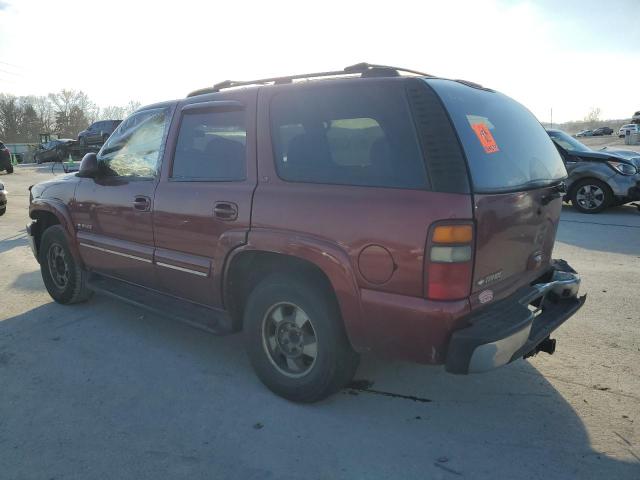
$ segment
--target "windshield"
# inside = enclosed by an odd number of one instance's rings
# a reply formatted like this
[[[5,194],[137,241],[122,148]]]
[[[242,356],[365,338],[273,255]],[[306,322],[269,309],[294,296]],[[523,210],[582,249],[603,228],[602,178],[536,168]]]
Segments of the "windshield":
[[[566,177],[566,172],[561,157],[543,127],[529,111],[517,102],[502,94],[487,90],[470,87],[454,81],[438,79],[424,80],[433,88],[443,101],[455,126],[466,155],[474,190],[482,193],[519,190],[538,187],[556,182]]]
[[[572,137],[566,133],[562,131],[547,131],[552,140],[566,150],[570,152],[588,152],[592,151],[591,149],[576,139]]]

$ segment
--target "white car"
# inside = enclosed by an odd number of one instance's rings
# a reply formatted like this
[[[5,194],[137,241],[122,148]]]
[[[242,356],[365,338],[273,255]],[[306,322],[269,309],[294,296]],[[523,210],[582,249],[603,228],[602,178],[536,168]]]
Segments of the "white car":
[[[619,130],[618,134],[619,138],[623,138],[625,137],[625,133],[628,129],[631,133],[640,133],[640,125],[636,124],[627,124],[622,126]]]

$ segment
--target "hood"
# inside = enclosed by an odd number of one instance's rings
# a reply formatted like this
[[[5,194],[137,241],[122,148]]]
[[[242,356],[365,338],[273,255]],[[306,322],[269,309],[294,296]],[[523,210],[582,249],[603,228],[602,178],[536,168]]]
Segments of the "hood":
[[[80,180],[75,173],[70,173],[55,177],[55,178],[38,183],[29,188],[34,199],[42,197],[51,198],[57,198],[60,194],[64,197],[69,189],[72,193],[75,187],[75,184]]]
[[[620,158],[629,161],[635,165],[636,167],[640,169],[640,152],[629,150],[611,150],[605,147],[598,151],[610,156]]]

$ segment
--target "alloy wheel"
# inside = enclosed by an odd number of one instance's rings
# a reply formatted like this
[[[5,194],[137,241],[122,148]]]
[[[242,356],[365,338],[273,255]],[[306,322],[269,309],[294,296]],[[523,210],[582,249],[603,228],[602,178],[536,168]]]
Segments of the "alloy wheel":
[[[580,187],[576,193],[576,200],[583,209],[592,210],[599,208],[605,202],[605,192],[598,185],[585,185]]]
[[[47,254],[47,261],[51,278],[56,287],[61,290],[65,289],[69,282],[69,274],[70,270],[65,252],[62,246],[57,243],[52,243]]]
[[[285,302],[281,302],[269,308],[262,322],[262,341],[264,350],[273,366],[282,374],[288,377],[298,378],[308,374],[316,363],[318,346],[316,332],[308,315],[297,305]]]

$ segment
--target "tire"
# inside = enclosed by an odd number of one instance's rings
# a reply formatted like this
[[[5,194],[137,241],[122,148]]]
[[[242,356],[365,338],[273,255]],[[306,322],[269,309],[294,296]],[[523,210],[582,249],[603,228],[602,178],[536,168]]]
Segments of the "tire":
[[[71,253],[67,243],[66,236],[63,229],[60,225],[54,225],[45,230],[40,241],[39,258],[42,277],[46,288],[53,300],[62,304],[71,304],[83,302],[89,299],[93,293],[87,286],[87,272],[81,268]]]
[[[13,165],[9,164],[6,169],[6,173],[8,174],[12,174],[14,171]]]
[[[6,206],[2,206],[4,207],[0,207],[0,216],[3,216],[6,212]]]
[[[608,207],[613,204],[614,198],[613,193],[608,185],[600,180],[587,178],[577,182],[572,186],[571,197],[572,204],[579,212],[591,214],[600,213]]]
[[[338,391],[352,379],[358,367],[359,355],[353,351],[346,335],[336,300],[320,282],[279,273],[270,275],[264,279],[252,290],[246,303],[244,317],[244,335],[247,352],[257,376],[273,392],[291,401],[307,403],[318,401]]]

